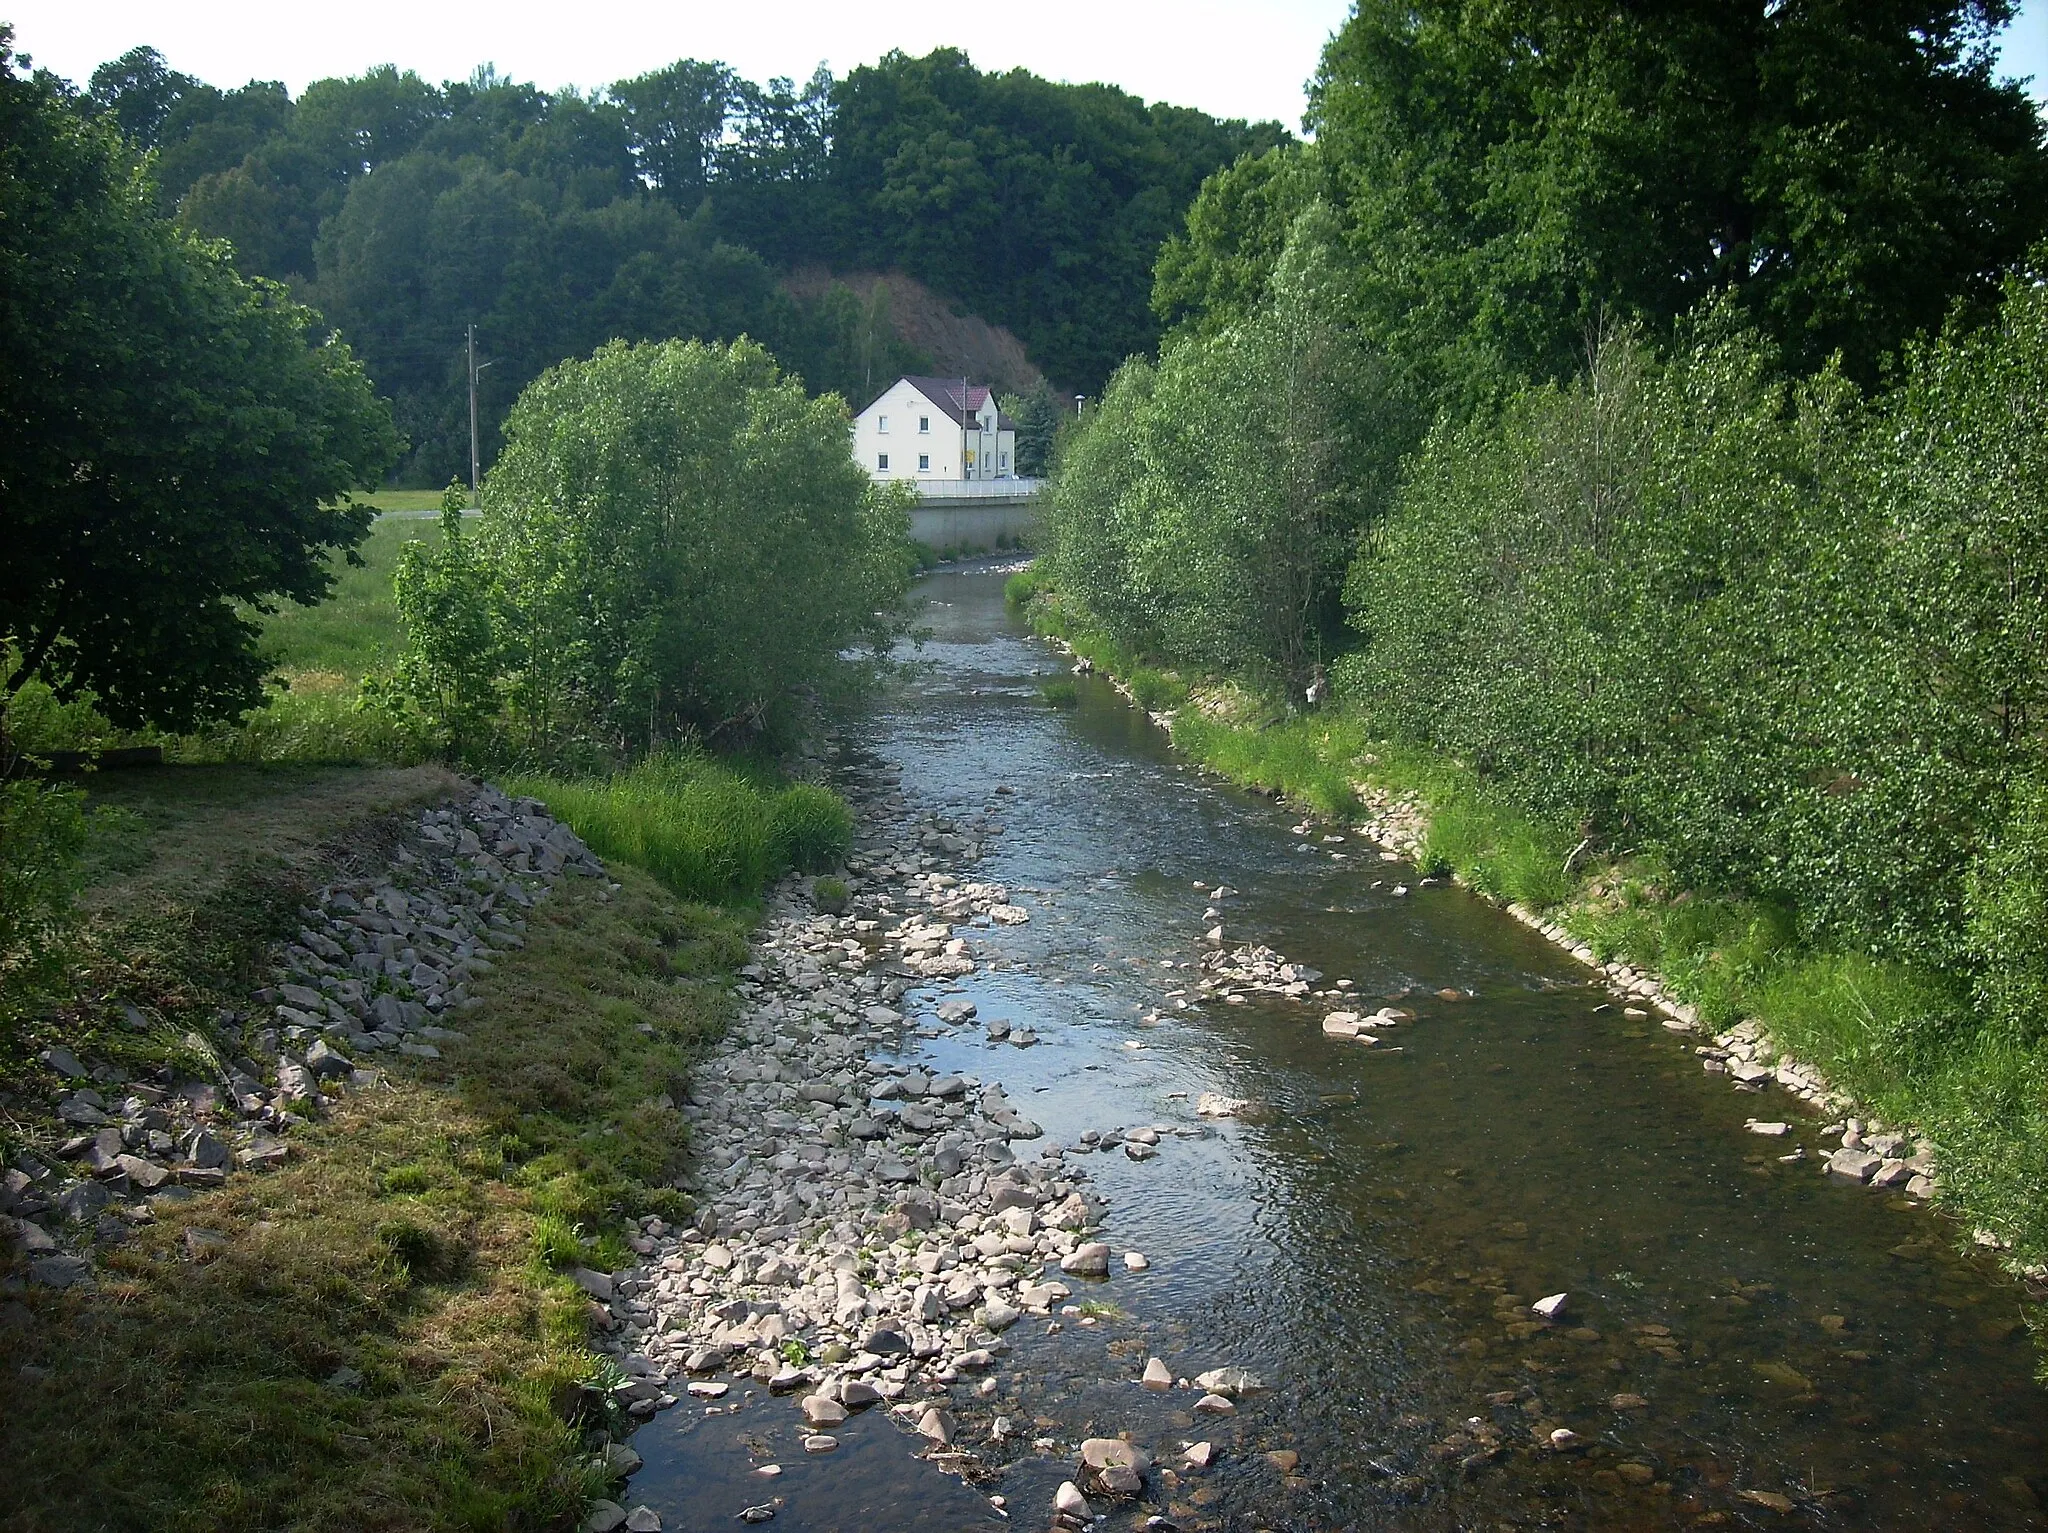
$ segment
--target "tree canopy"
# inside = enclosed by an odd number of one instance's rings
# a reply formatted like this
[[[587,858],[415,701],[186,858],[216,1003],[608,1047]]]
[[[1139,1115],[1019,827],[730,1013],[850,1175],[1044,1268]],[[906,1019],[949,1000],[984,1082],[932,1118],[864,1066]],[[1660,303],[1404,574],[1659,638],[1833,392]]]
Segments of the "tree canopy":
[[[748,81],[723,64],[689,59],[591,93],[540,90],[485,70],[439,87],[392,66],[311,84],[296,101],[262,81],[226,92],[174,71],[153,49],[138,48],[97,70],[81,104],[151,151],[161,205],[189,229],[231,242],[241,271],[285,281],[338,325],[390,398],[410,447],[402,473],[435,484],[468,467],[465,332],[473,322],[490,367],[480,383],[487,460],[509,402],[549,365],[613,339],[754,337],[813,390],[860,395],[879,374],[916,370],[924,361],[844,287],[792,298],[783,279],[798,267],[903,271],[1022,339],[1038,364],[1065,386],[1093,391],[1122,359],[1157,342],[1148,296],[1154,257],[1204,177],[1244,152],[1280,143],[1284,132],[1143,101],[1109,87],[1056,85],[1022,71],[985,75],[957,50],[890,56],[839,79]]]
[[[258,701],[267,670],[248,611],[280,600],[317,601],[333,583],[325,555],[360,541],[370,514],[348,505],[347,490],[374,485],[394,459],[397,442],[388,414],[353,355],[278,285],[238,275],[225,251],[165,222],[115,127],[79,115],[54,79],[15,70],[9,33],[0,27],[0,506],[7,557],[0,561],[0,643],[7,651],[4,699],[38,676],[67,696],[88,690],[116,724],[182,727],[232,717]]]
[[[1795,368],[1807,370],[1839,351],[1852,377],[1871,382],[1906,337],[1939,327],[1953,303],[1988,312],[2002,277],[2048,229],[2048,164],[2039,117],[2020,87],[1994,79],[1991,38],[2015,10],[2007,0],[1812,0],[1735,5],[1716,0],[1659,0],[1622,7],[1585,0],[1363,0],[1327,50],[1311,91],[1312,147],[1240,161],[1205,188],[1160,266],[1154,300],[1173,321],[1214,326],[1250,310],[1289,220],[1312,198],[1326,198],[1347,223],[1358,315],[1390,353],[1408,357],[1452,396],[1490,397],[1516,379],[1569,377],[1601,325],[1638,318],[1660,333],[1712,293],[1727,293]]]

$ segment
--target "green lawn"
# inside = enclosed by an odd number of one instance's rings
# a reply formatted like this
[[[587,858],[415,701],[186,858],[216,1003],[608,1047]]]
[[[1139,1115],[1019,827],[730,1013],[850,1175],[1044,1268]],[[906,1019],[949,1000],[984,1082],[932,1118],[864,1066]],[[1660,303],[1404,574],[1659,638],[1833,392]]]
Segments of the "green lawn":
[[[381,515],[358,552],[366,562],[361,568],[336,560],[338,579],[334,594],[325,602],[310,608],[286,602],[265,624],[264,650],[295,680],[314,672],[352,682],[395,657],[401,638],[392,597],[392,581],[401,548],[411,541],[439,542],[439,523],[427,517]],[[367,499],[380,504],[397,496],[421,496],[425,492],[385,492]]]
[[[438,512],[444,490],[401,490],[381,490],[365,494],[358,494],[353,497],[356,501],[373,506],[381,512]]]

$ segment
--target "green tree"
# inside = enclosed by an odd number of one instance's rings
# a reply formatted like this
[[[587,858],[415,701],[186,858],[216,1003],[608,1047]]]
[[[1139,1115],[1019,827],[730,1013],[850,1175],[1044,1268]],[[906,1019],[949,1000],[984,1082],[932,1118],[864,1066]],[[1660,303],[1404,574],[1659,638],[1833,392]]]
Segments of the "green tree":
[[[131,142],[143,149],[157,148],[162,141],[165,127],[184,97],[199,86],[197,80],[170,69],[161,54],[151,46],[140,46],[96,69],[91,77],[89,91],[81,104],[90,115],[107,115]]]
[[[726,65],[687,58],[658,71],[613,84],[608,94],[622,106],[640,176],[686,213],[693,211],[707,190],[714,158],[725,135],[728,113],[739,81]]]
[[[1360,534],[1391,499],[1400,454],[1414,433],[1390,370],[1362,344],[1342,307],[1339,232],[1329,208],[1316,203],[1297,219],[1266,298],[1254,313],[1212,335],[1186,335],[1166,345],[1156,368],[1129,363],[1088,426],[1069,441],[1055,477],[1048,528],[1052,574],[1134,642],[1176,660],[1294,688],[1343,640],[1342,583]]]
[[[1012,419],[1015,429],[1015,470],[1022,477],[1042,477],[1050,471],[1055,443],[1062,420],[1062,411],[1049,383],[1042,377],[1027,394],[1006,396],[1000,403],[1003,413]]]
[[[1363,0],[1327,49],[1310,96],[1315,144],[1298,155],[1237,166],[1197,199],[1187,230],[1162,259],[1155,298],[1171,320],[1241,313],[1302,194],[1326,196],[1345,218],[1354,269],[1352,302],[1378,347],[1413,362],[1443,398],[1468,406],[1501,397],[1521,380],[1569,378],[1601,326],[1635,318],[1660,334],[1714,292],[1728,292],[1794,369],[1811,370],[1839,351],[1852,378],[1872,382],[1904,339],[1938,324],[1958,301],[1982,317],[1995,305],[1998,280],[2048,228],[2048,161],[2040,118],[2020,87],[1994,79],[1992,37],[2014,10],[2005,0],[1881,0],[1877,3],[1739,5],[1677,0],[1619,7],[1590,0]]]
[[[640,751],[688,735],[725,745],[778,729],[804,694],[830,681],[848,647],[891,640],[909,571],[905,497],[873,484],[843,449],[850,421],[838,397],[807,398],[756,343],[718,347],[675,341],[634,346],[616,342],[547,372],[524,392],[507,422],[507,447],[488,477],[479,528],[446,546],[480,562],[487,583],[491,647],[516,746],[546,753],[578,740],[610,753]],[[408,663],[420,676],[451,677],[473,698],[481,685],[469,665],[437,660],[435,648],[474,655],[474,618],[454,637],[437,632],[431,580],[455,570],[450,555],[407,565],[399,600],[422,621],[409,635]]]
[[[6,559],[0,562],[0,641],[13,650],[4,697],[39,676],[67,697],[89,691],[115,723],[182,728],[235,716],[259,700],[268,666],[255,647],[260,627],[249,614],[282,599],[316,602],[332,587],[327,552],[352,548],[368,527],[369,513],[346,503],[349,488],[374,484],[396,453],[391,421],[350,352],[275,286],[240,279],[221,250],[196,241],[156,215],[152,188],[111,126],[81,117],[47,77],[23,78],[12,67],[11,37],[0,31],[0,448]]]

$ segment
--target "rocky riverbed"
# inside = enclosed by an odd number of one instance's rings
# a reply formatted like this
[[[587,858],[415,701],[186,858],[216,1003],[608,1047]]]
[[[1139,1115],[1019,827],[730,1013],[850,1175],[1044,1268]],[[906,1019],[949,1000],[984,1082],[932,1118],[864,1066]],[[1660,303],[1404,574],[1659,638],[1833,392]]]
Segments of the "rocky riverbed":
[[[986,841],[1001,829],[991,814],[965,825],[920,813],[886,780],[852,796],[863,828],[848,914],[819,912],[810,880],[780,889],[741,986],[743,1010],[727,1039],[698,1070],[684,1111],[694,1126],[696,1169],[684,1185],[702,1200],[692,1227],[647,1220],[635,1241],[643,1262],[621,1273],[579,1272],[642,1415],[681,1399],[708,1416],[762,1407],[777,1398],[805,1424],[799,1446],[809,1456],[838,1451],[837,1431],[855,1411],[884,1411],[935,1468],[974,1480],[984,1454],[1032,1431],[1002,1411],[997,1382],[1013,1328],[1095,1324],[1076,1295],[1146,1271],[1149,1258],[1106,1237],[1107,1208],[1068,1154],[1121,1148],[1132,1161],[1157,1155],[1162,1129],[1143,1124],[1090,1131],[1072,1146],[1046,1145],[1043,1131],[996,1080],[928,1071],[877,1057],[909,1033],[976,1029],[991,1042],[1029,1048],[1036,1036],[944,995],[919,1010],[907,998],[971,975],[985,960],[977,935],[1031,920],[1006,887],[968,876]],[[1093,1516],[1086,1497],[1136,1495],[1151,1465],[1149,1453],[1122,1439],[1088,1439],[1047,1515],[1078,1526]],[[1196,1413],[1230,1414],[1259,1381],[1227,1365],[1181,1380],[1153,1358],[1142,1378],[1147,1390],[1185,1390]],[[761,1499],[732,1510],[743,1521],[770,1520],[781,1464],[759,1464]],[[604,1501],[586,1524],[598,1533],[628,1524],[625,1503]],[[1194,1442],[1178,1472],[1199,1472],[1215,1450]]]

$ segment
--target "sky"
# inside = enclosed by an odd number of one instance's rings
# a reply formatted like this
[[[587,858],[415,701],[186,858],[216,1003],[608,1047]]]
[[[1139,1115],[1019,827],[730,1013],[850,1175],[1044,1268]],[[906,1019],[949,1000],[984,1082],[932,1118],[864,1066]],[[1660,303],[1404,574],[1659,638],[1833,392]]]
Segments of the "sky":
[[[689,57],[721,60],[751,79],[806,78],[821,61],[840,75],[895,48],[918,56],[942,45],[960,46],[985,71],[1020,66],[1054,80],[1110,82],[1146,99],[1197,107],[1219,116],[1278,120],[1298,130],[1305,90],[1325,41],[1350,11],[1348,0],[984,0],[981,13],[959,0],[669,0],[584,0],[571,4],[513,0],[467,5],[434,0],[351,0],[345,5],[259,0],[16,0],[0,12],[14,20],[17,50],[81,85],[98,64],[144,42],[159,49],[173,68],[225,88],[253,78],[282,79],[295,96],[310,80],[392,62],[434,81],[465,78],[479,62],[544,88],[602,85]]]
[[[1307,82],[1325,41],[1349,11],[1349,0],[992,0],[978,20],[970,4],[863,0],[586,0],[570,5],[513,0],[482,4],[421,0],[353,0],[344,5],[232,0],[13,0],[17,50],[81,85],[98,64],[144,42],[156,47],[174,68],[223,87],[255,79],[282,79],[295,96],[310,80],[394,62],[435,82],[466,77],[480,62],[545,88],[600,85],[690,57],[721,60],[757,81],[784,74],[802,80],[821,62],[841,74],[894,48],[916,55],[942,45],[962,46],[983,70],[1020,66],[1054,80],[1112,82],[1144,98],[1200,108],[1218,116],[1277,120],[1299,130]],[[2034,98],[2048,103],[2048,0],[2029,0],[2003,42],[2002,73],[2034,77]]]

